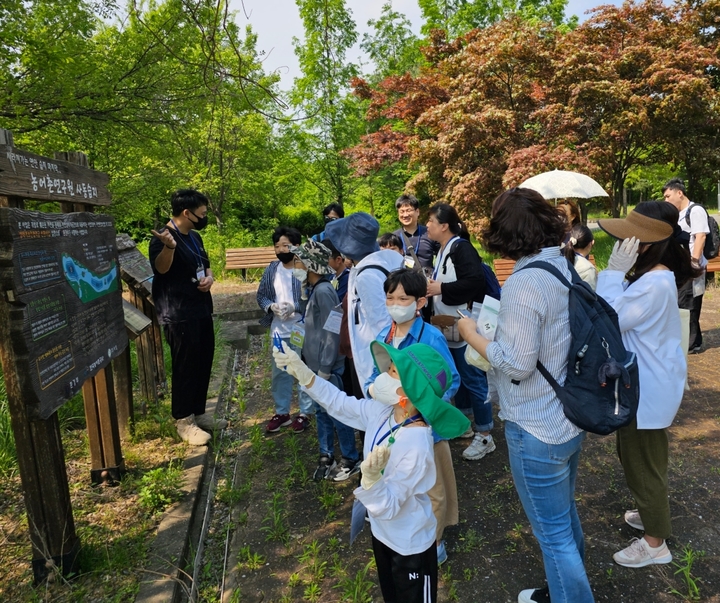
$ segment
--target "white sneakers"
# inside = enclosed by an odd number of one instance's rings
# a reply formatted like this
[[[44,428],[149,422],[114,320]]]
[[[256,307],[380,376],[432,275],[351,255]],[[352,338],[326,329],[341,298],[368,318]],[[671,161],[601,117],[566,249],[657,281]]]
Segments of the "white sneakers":
[[[215,418],[211,413],[205,413],[201,415],[190,415],[187,417],[176,421],[176,426],[178,434],[182,440],[193,446],[206,446],[212,437],[208,432],[219,431],[227,427],[227,420]]]
[[[654,564],[666,564],[672,562],[672,556],[664,540],[661,546],[657,547],[651,547],[644,538],[639,539],[635,539],[631,542],[630,546],[612,556],[615,562],[623,566],[633,568],[639,568]]]
[[[484,435],[480,433],[476,433],[472,442],[463,452],[462,455],[464,459],[472,461],[482,459],[487,454],[493,452],[496,448],[496,446],[491,435]]]
[[[638,509],[634,509],[626,511],[624,518],[626,523],[632,527],[638,530],[644,531],[644,525],[640,516]]]

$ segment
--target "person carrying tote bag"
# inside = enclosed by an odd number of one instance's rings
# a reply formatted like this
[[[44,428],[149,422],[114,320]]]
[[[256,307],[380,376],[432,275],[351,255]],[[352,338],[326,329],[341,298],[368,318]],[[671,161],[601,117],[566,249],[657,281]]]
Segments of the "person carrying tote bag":
[[[472,432],[466,436],[474,436],[473,443],[462,453],[465,460],[479,460],[496,448],[490,432],[493,427],[492,407],[487,399],[488,387],[486,374],[478,368],[468,364],[465,358],[466,345],[457,331],[458,309],[467,310],[475,303],[482,303],[485,295],[486,285],[482,260],[473,245],[460,235],[466,233],[455,208],[447,204],[439,203],[430,208],[427,229],[429,238],[440,244],[432,278],[428,283],[428,294],[433,300],[433,316],[431,323],[440,328],[448,341],[448,345],[461,379],[461,385],[455,397],[455,405],[467,416],[473,415],[474,423]]]

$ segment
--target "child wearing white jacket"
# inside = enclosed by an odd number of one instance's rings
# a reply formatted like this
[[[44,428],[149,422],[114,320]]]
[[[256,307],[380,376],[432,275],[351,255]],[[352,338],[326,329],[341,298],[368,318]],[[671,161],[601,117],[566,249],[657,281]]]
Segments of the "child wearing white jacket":
[[[361,484],[354,492],[357,500],[366,508],[372,533],[372,543],[382,595],[386,602],[433,603],[437,600],[437,555],[435,543],[436,522],[428,493],[436,479],[431,425],[442,437],[457,437],[469,427],[469,420],[459,411],[441,398],[452,382],[452,374],[445,360],[436,350],[424,344],[415,344],[401,350],[375,340],[370,346],[374,362],[381,374],[374,383],[374,399],[357,399],[346,394],[327,381],[316,376],[291,349],[285,347],[273,351],[277,366],[297,378],[302,388],[332,416],[346,424],[366,432]],[[353,516],[364,517],[353,509]]]

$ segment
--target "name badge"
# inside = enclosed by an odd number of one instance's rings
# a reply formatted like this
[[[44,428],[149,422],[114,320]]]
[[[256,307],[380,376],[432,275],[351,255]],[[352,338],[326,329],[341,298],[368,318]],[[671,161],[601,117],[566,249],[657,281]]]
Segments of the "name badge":
[[[305,335],[305,327],[303,323],[295,323],[292,329],[289,340],[291,344],[301,349],[304,343]]]
[[[342,312],[335,309],[330,312],[330,313],[323,327],[323,329],[335,334],[339,334],[341,329],[341,325],[343,314]]]
[[[206,275],[204,267],[200,266],[197,269],[196,273],[196,277],[198,281],[206,277]]]
[[[409,269],[413,269],[415,265],[415,260],[410,256],[405,255],[407,256],[404,256],[404,266]]]

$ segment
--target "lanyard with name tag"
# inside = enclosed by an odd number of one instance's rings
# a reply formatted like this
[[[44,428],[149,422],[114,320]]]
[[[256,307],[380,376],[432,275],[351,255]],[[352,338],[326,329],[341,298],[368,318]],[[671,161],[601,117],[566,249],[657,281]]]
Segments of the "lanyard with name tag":
[[[293,325],[289,340],[291,344],[301,349],[303,347],[305,336],[305,326],[303,322],[297,322]]]

